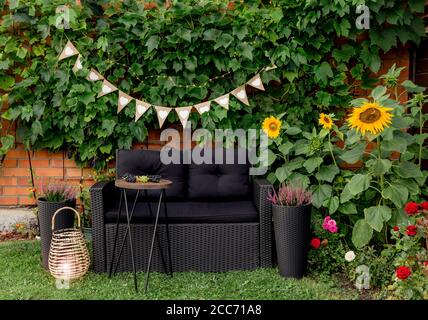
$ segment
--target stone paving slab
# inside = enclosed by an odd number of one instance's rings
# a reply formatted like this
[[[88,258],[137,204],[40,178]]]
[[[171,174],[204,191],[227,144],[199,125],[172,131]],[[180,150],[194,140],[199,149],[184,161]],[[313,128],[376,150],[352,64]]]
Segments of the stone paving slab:
[[[0,231],[10,231],[14,230],[15,223],[24,223],[28,225],[31,223],[35,223],[37,219],[32,209],[28,208],[0,208]]]

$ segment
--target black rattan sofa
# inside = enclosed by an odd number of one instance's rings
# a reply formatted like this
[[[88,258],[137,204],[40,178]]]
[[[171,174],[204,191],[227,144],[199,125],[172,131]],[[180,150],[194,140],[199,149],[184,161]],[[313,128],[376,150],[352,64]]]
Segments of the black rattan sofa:
[[[174,271],[187,271],[220,272],[230,270],[245,270],[272,266],[272,246],[271,207],[267,200],[271,185],[265,180],[250,179],[248,164],[175,164],[165,165],[161,163],[159,151],[139,150],[119,150],[116,159],[116,175],[120,177],[125,173],[140,174],[159,174],[173,182],[173,186],[166,191],[172,260]],[[93,268],[95,272],[107,272],[113,248],[119,197],[119,191],[114,187],[114,182],[96,182],[90,189],[93,227],[92,232],[93,258]],[[137,270],[146,270],[147,260],[153,228],[153,224],[148,212],[147,202],[138,200],[131,226]],[[130,251],[127,240],[117,271],[132,271]],[[156,245],[151,267],[153,271],[165,271],[159,248]],[[126,230],[126,217],[123,209],[119,231],[119,239],[122,239]],[[160,224],[158,234],[160,243],[166,248],[165,226]],[[157,204],[157,195],[152,192],[147,198],[154,211]],[[130,204],[133,199],[132,191],[128,191]],[[115,249],[117,254],[121,240]],[[162,210],[159,220],[162,224]]]

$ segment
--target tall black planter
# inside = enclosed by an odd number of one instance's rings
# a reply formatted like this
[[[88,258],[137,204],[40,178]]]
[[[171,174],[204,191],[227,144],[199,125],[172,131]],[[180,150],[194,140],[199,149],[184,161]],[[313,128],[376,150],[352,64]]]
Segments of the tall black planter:
[[[297,207],[293,207],[273,205],[272,209],[273,213],[274,228],[278,263],[280,274],[285,277],[300,278],[304,276],[307,266],[307,258],[309,247],[310,224],[311,212],[311,205]]]
[[[37,199],[40,228],[41,251],[42,259],[42,264],[45,269],[48,269],[48,259],[52,235],[52,225],[51,223],[52,217],[55,211],[63,207],[70,207],[75,208],[76,203],[76,199],[61,201],[63,202],[49,202],[42,198]],[[74,224],[75,213],[71,211],[64,211],[58,214],[55,221],[55,229],[73,228]]]

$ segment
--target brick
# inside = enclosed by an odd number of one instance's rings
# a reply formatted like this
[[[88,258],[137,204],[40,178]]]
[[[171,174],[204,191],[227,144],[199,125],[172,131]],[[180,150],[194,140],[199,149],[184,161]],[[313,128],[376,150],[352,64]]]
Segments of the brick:
[[[23,177],[28,177],[30,176],[30,172],[29,169],[25,168],[3,168],[3,176],[8,177],[8,176]]]
[[[26,186],[30,186],[31,184],[31,179],[28,177],[19,177],[15,178],[17,179],[17,185]]]
[[[31,192],[28,189],[28,187],[3,187],[3,195],[7,196],[16,195],[27,195]]]
[[[94,174],[94,170],[91,168],[83,168],[83,177],[86,179],[92,177]]]
[[[40,151],[35,151],[34,157],[40,159],[50,159],[54,158],[57,159],[61,159],[63,158],[63,154],[61,153],[51,153],[46,150],[38,150]]]
[[[52,177],[61,177],[63,176],[63,172],[62,168],[35,168],[34,171],[37,176]]]
[[[31,163],[33,168],[45,168],[49,167],[49,160],[32,159]],[[19,160],[19,167],[25,168],[29,168],[29,161],[27,160]]]
[[[0,205],[15,205],[19,203],[19,201],[18,197],[4,196],[0,196]]]
[[[27,196],[20,196],[19,199],[19,204],[22,205],[35,205],[36,203],[36,202],[32,196],[31,197]]]
[[[4,166],[2,167],[7,167],[12,168],[17,166],[17,160],[13,159],[5,159],[2,164]]]
[[[66,171],[66,176],[69,177],[78,177],[80,178],[82,176],[81,169],[79,168],[67,168]]]
[[[8,151],[6,155],[6,159],[24,159],[28,158],[28,154],[26,150],[12,149]]]
[[[0,186],[15,185],[17,184],[17,178],[15,177],[0,177]]]
[[[77,166],[74,160],[70,159],[65,159],[64,161],[61,159],[51,159],[50,162],[50,167],[60,167],[62,168],[63,166],[67,168],[73,168],[77,167]]]

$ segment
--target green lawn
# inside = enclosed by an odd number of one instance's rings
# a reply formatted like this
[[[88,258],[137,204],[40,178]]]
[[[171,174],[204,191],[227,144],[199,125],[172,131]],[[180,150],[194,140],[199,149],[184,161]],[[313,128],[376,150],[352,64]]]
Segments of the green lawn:
[[[56,289],[54,280],[49,273],[41,268],[39,260],[39,243],[34,241],[13,241],[0,243],[0,299],[261,299],[359,299],[358,291],[347,289],[336,279],[320,279],[314,275],[300,280],[284,279],[279,276],[276,269],[262,269],[255,271],[245,271],[221,273],[198,273],[194,272],[176,273],[172,279],[161,273],[152,273],[150,280],[150,289],[148,294],[134,292],[132,273],[120,274],[109,280],[107,275],[90,272],[81,280],[72,284],[70,290],[60,290]],[[145,273],[138,273],[140,289],[142,287]]]

